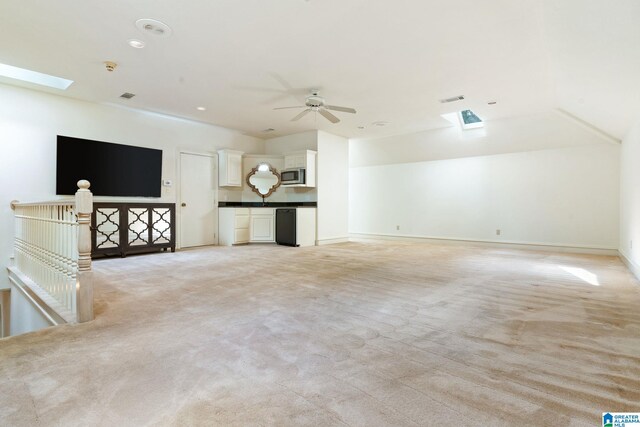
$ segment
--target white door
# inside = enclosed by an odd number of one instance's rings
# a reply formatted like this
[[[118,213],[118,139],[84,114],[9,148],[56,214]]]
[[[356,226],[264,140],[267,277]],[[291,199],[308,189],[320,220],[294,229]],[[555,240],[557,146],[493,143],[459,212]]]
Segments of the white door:
[[[217,244],[217,228],[218,224],[217,211],[217,172],[216,157],[212,155],[202,155],[186,153],[180,153],[180,197],[179,206],[181,217],[180,247],[191,247]]]

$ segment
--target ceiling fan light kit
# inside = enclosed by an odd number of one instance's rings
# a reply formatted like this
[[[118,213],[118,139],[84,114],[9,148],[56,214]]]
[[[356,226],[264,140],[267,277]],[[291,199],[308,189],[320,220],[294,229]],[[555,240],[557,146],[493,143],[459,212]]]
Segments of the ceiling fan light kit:
[[[319,95],[319,91],[315,90],[312,90],[310,95],[305,99],[305,105],[301,106],[284,107],[274,108],[274,110],[301,108],[306,108],[301,112],[291,119],[291,121],[297,121],[312,111],[319,113],[333,124],[340,122],[340,119],[330,112],[329,110],[355,114],[356,110],[352,108],[339,106],[327,105],[324,98]]]

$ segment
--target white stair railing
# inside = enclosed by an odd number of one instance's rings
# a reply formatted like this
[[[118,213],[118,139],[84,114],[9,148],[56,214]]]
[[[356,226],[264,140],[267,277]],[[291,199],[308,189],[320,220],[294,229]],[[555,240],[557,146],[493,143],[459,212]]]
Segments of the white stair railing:
[[[91,263],[91,244],[90,221],[93,208],[92,194],[89,190],[89,181],[80,180],[74,200],[34,203],[25,203],[13,202],[11,207],[15,210],[14,265],[9,268],[9,277],[12,282],[27,294],[28,298],[33,301],[54,324],[65,322],[85,322],[93,319],[93,289]]]

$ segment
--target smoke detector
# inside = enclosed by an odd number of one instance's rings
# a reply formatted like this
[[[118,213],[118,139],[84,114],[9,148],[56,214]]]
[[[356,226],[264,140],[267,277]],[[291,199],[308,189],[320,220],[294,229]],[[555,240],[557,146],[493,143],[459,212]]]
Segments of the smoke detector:
[[[118,64],[114,62],[110,61],[105,61],[104,64],[106,68],[107,71],[112,72],[114,71]]]
[[[171,28],[166,24],[158,20],[150,19],[144,18],[146,19],[139,19],[135,22],[135,26],[141,31],[146,34],[147,34],[159,37],[167,37],[171,36],[172,32]]]

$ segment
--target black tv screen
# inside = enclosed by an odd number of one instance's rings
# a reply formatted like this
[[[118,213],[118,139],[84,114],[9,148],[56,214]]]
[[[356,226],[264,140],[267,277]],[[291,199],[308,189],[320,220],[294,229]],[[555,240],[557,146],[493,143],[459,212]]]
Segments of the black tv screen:
[[[58,135],[57,140],[56,195],[74,195],[77,190],[77,182],[82,179],[88,180],[91,184],[90,189],[95,196],[145,197],[161,197],[162,150],[89,140]]]

